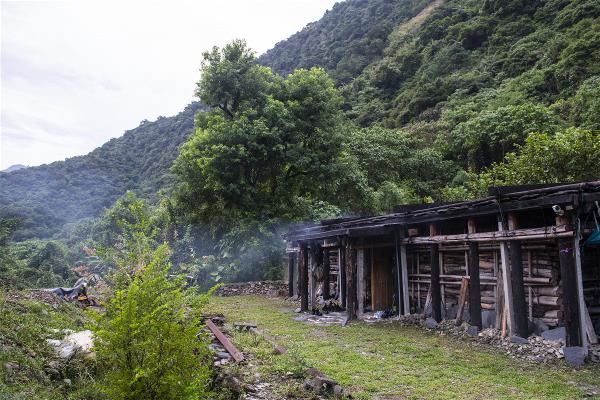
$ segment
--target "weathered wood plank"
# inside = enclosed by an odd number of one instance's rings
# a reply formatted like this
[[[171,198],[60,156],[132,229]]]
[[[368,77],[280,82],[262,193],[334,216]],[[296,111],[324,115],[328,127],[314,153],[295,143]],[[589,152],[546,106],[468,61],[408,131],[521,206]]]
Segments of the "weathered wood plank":
[[[217,327],[210,319],[206,320],[206,324],[209,330],[214,334],[217,339],[234,359],[236,362],[240,362],[244,360],[244,356],[233,344]]]
[[[463,319],[463,315],[467,297],[467,292],[469,285],[469,279],[462,277],[461,284],[459,292],[458,307],[456,319],[456,324],[457,326],[461,324]]]

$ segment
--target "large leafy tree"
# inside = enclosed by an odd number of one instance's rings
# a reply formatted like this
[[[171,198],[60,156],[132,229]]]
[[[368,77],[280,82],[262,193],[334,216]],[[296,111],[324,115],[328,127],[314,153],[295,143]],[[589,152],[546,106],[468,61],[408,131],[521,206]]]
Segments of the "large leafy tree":
[[[326,198],[335,190],[334,177],[337,172],[342,139],[337,128],[341,119],[341,99],[332,81],[323,69],[298,70],[284,79],[274,74],[270,70],[255,63],[254,56],[243,41],[235,41],[221,49],[216,48],[205,54],[197,95],[213,106],[212,111],[198,115],[196,132],[184,146],[174,167],[181,180],[179,201],[197,221],[231,227],[236,220],[293,220],[306,216],[307,204]]]

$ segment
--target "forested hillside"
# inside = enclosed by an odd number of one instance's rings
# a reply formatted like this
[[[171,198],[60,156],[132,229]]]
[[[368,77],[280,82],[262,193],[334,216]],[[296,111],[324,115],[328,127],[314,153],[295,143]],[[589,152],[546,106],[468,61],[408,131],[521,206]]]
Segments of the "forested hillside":
[[[529,154],[534,154],[535,143],[526,139],[533,132],[546,133],[550,142],[556,137],[595,142],[596,136],[588,131],[600,128],[600,3],[593,0],[485,0],[348,0],[337,4],[320,19],[259,57],[257,62],[284,76],[298,68],[322,66],[338,86],[344,100],[342,107],[347,123],[345,153],[358,157],[362,171],[354,173],[352,180],[338,181],[339,187],[356,188],[354,201],[338,194],[333,197],[346,202],[334,205],[340,213],[377,212],[389,209],[391,203],[458,199],[477,195],[485,184],[477,181],[480,173],[487,173],[485,183],[511,183],[524,181],[500,170],[486,170],[529,142]],[[99,215],[127,190],[133,190],[149,199],[172,180],[168,169],[192,130],[198,105],[191,105],[178,116],[145,123],[87,155],[52,164],[0,174],[0,216],[18,216],[24,221],[14,238],[48,237],[57,233],[64,224]],[[527,175],[530,181],[554,181],[597,177],[594,167],[585,175],[568,173]],[[369,165],[386,165],[385,174]],[[402,166],[388,160],[403,157]],[[594,157],[596,149],[592,146],[588,156]]]
[[[368,64],[381,57],[388,43],[388,35],[400,24],[417,15],[431,1],[425,0],[353,0],[336,3],[319,21],[307,25],[304,29],[287,39],[278,43],[258,59],[259,63],[270,67],[279,74],[288,74],[299,68],[324,67],[338,83],[347,82],[358,75]]]
[[[76,222],[86,218],[99,216],[103,209],[111,207],[117,198],[121,196],[128,190],[133,190],[148,198],[153,198],[159,190],[173,182],[169,169],[178,152],[178,148],[192,132],[195,114],[201,107],[195,102],[174,117],[160,117],[154,122],[143,121],[138,127],[128,131],[121,137],[113,139],[85,156],[76,157],[42,166],[22,169],[7,173],[0,173],[0,217],[18,217],[21,221],[14,238],[18,240],[34,237],[47,238],[57,233],[66,224]]]

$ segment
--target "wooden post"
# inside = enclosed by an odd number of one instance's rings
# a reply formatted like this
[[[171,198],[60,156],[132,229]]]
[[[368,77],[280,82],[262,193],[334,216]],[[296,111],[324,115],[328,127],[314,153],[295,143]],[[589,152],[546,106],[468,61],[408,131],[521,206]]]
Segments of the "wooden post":
[[[456,318],[456,325],[458,326],[462,323],[464,311],[465,303],[466,303],[467,293],[469,285],[469,279],[465,277],[462,277],[459,291],[458,306]]]
[[[327,301],[330,297],[330,250],[326,246],[323,250],[323,266],[324,272],[323,295],[323,299]]]
[[[573,244],[573,240],[568,238],[559,238],[558,241],[560,267],[561,271],[561,280],[563,291],[563,300],[564,318],[566,333],[566,346],[582,346],[583,342],[581,336],[581,325],[578,301],[577,280],[576,276]]]
[[[355,318],[355,304],[354,300],[355,296],[355,278],[353,260],[352,254],[352,250],[349,239],[346,244],[345,251],[345,259],[346,263],[345,267],[346,273],[346,310],[349,321]]]
[[[400,247],[400,256],[402,277],[403,291],[402,290],[403,298],[403,315],[410,315],[410,300],[408,290],[408,285],[409,281],[408,274],[407,249],[406,244],[402,244]]]
[[[499,331],[502,327],[502,323],[504,311],[504,288],[503,283],[502,268],[498,264],[498,251],[495,249],[493,253],[494,257],[494,274],[496,278],[495,298],[496,302],[495,305],[496,317],[495,326]]]
[[[403,279],[403,268],[406,267],[402,265],[401,242],[401,232],[399,227],[394,232],[394,243],[396,270],[396,288],[397,310],[398,316],[403,314],[404,303],[406,302],[405,298],[408,293],[406,293],[408,289],[406,283],[407,283],[406,279]]]
[[[482,330],[481,305],[480,274],[479,250],[477,242],[468,242],[468,259],[469,283],[469,310],[471,318],[470,323]],[[474,218],[469,218],[468,223],[468,233],[476,233],[476,224]]]
[[[360,319],[364,313],[365,291],[364,273],[365,251],[364,247],[357,249],[357,292],[358,310],[357,315]]]
[[[299,268],[300,274],[300,290],[301,304],[300,308],[302,312],[308,311],[308,253],[307,249],[306,244],[300,244]]]
[[[583,288],[583,283],[581,263],[580,244],[580,229],[579,222],[577,219],[576,234],[574,240],[575,271],[577,286],[578,304],[579,312],[580,330],[582,346],[584,347],[584,351],[587,357],[588,349],[588,338],[587,331],[589,315],[585,302]],[[590,327],[593,333],[590,337],[590,341],[594,340],[593,334],[595,334],[593,326]]]
[[[522,261],[521,240],[510,241],[511,277],[512,301],[514,320],[513,318],[511,326],[511,335],[516,335],[525,338],[528,336],[528,325],[527,310],[523,277],[523,266]],[[509,230],[514,230],[518,229],[517,220],[513,212],[508,214],[508,226]]]
[[[288,254],[288,297],[291,297],[290,298],[294,296],[294,265],[295,253],[291,252],[289,253]]]
[[[440,279],[439,250],[439,244],[430,244],[431,279],[430,288],[431,288],[432,316],[437,322],[441,322],[442,318],[441,309],[441,296]],[[436,236],[438,231],[436,224],[430,224],[430,236]]]
[[[511,276],[510,270],[509,257],[508,245],[506,241],[502,241],[500,244],[501,264],[502,274],[503,298],[504,305],[503,312],[507,312],[506,318],[506,322],[509,332],[513,332],[512,326],[514,319],[512,303],[512,289],[510,276]],[[501,232],[505,230],[502,221],[498,221],[498,230]]]
[[[346,308],[346,254],[347,238],[344,238],[344,240],[339,240],[342,245],[340,248],[338,262],[339,266],[340,286],[340,304],[342,308]]]

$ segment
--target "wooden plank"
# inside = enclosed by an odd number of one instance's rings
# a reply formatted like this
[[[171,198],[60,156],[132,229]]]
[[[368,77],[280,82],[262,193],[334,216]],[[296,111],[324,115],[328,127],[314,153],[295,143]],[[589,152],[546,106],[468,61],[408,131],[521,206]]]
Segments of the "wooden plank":
[[[479,245],[475,242],[468,243],[467,260],[467,265],[469,276],[469,308],[471,319],[470,321],[471,325],[477,326],[480,330],[482,329],[481,306],[481,295],[480,272],[480,266]],[[476,233],[476,224],[474,218],[469,218],[467,225],[468,233],[472,234]]]
[[[423,310],[423,314],[427,314],[428,307],[429,309],[431,305],[431,286],[430,286],[426,296],[426,299],[425,304]]]
[[[462,277],[461,284],[459,292],[458,307],[456,319],[456,324],[457,326],[461,324],[463,319],[463,315],[467,297],[467,292],[469,284],[469,279]]]
[[[589,316],[585,302],[583,288],[583,283],[581,263],[580,244],[580,228],[578,223],[577,229],[577,233],[574,239],[574,243],[575,271],[576,285],[578,304],[581,335],[581,339],[582,345],[587,356],[588,342],[588,338],[587,331],[586,314]]]
[[[358,312],[357,314],[360,319],[364,313],[365,291],[364,271],[365,251],[362,247],[357,250],[357,282]]]
[[[330,252],[329,248],[323,248],[323,268],[324,272],[323,295],[323,299],[327,301],[330,297]]]
[[[509,332],[512,332],[512,322],[514,321],[512,305],[512,289],[510,275],[511,277],[509,266],[509,257],[508,246],[506,242],[500,244],[502,278],[503,298],[505,313],[502,317],[507,319],[502,323],[507,325]],[[498,228],[501,233],[504,229],[503,225],[500,220],[498,223]]]
[[[598,344],[598,338],[596,333],[590,316],[589,311],[586,306],[584,316],[585,325],[585,328],[589,342],[592,344]]]
[[[431,282],[430,286],[431,290],[431,317],[438,322],[441,322],[442,318],[442,296],[440,282],[440,266],[439,245],[435,244],[431,244],[429,247],[429,251],[431,268]],[[437,228],[434,224],[430,224],[430,232],[433,236],[437,234]]]
[[[512,308],[513,312],[511,316],[513,317],[511,325],[511,335],[516,335],[525,338],[528,336],[528,327],[527,308],[525,294],[525,289],[523,279],[523,270],[521,244],[521,240],[509,241],[510,255],[510,272],[512,295]],[[509,213],[508,218],[508,228],[513,231],[517,229],[517,219],[515,213]]]
[[[244,356],[233,344],[217,327],[210,319],[206,319],[206,324],[210,331],[214,334],[217,339],[234,359],[236,362],[240,362],[244,360]]]
[[[504,305],[502,312],[502,318],[501,331],[501,335],[502,337],[506,337],[507,335],[507,325],[508,313],[506,309],[506,305]]]
[[[339,250],[339,267],[340,275],[339,273],[340,281],[340,303],[342,308],[346,308],[346,284],[347,286],[346,277],[346,251],[345,247],[347,242],[347,238],[345,238],[344,242],[344,247]]]
[[[373,311],[384,311],[393,308],[394,286],[394,277],[392,273],[392,251],[388,248],[377,248],[372,250],[373,258],[373,262],[371,266],[371,306]]]
[[[410,315],[410,300],[408,290],[408,282],[409,284],[408,275],[407,250],[405,244],[401,244],[400,249],[401,268],[403,291],[402,289],[403,301],[403,315]]]
[[[396,296],[398,304],[397,307],[397,312],[398,316],[402,315],[402,311],[403,295],[402,291],[404,290],[401,271],[402,266],[401,265],[402,262],[400,252],[400,246],[401,232],[398,228],[394,232],[394,249],[395,253],[394,255],[396,275]]]
[[[562,297],[563,301],[564,321],[566,332],[566,342],[567,346],[581,346],[583,345],[579,305],[576,273],[575,269],[574,244],[573,240],[566,238],[561,238],[558,241],[562,287],[564,292]]]
[[[481,281],[479,263],[480,259],[478,245],[477,243],[469,243],[468,259],[469,259],[468,263],[470,272],[469,277],[469,309],[471,318],[470,321],[471,325],[477,326],[480,329],[482,329],[481,298]]]
[[[346,266],[345,264],[346,278],[346,310],[349,321],[353,320],[356,316],[356,308],[355,300],[356,292],[356,278],[354,266],[353,253],[350,243],[350,241],[346,242],[345,254],[345,258]]]
[[[402,240],[402,243],[411,244],[453,243],[476,242],[507,242],[517,240],[530,240],[555,239],[561,237],[573,237],[575,233],[566,226],[558,227],[554,226],[552,227],[532,228],[528,229],[502,230],[488,232],[448,235],[439,235],[437,234],[428,236],[410,237]]]

